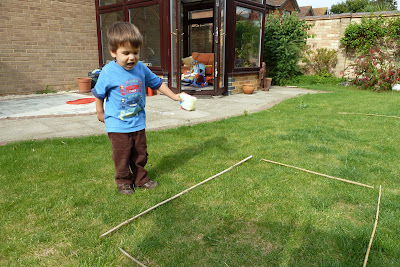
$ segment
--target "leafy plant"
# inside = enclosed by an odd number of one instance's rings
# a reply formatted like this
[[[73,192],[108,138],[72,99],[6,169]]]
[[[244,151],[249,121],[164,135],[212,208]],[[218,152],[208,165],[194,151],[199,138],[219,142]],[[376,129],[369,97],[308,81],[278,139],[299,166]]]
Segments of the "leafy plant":
[[[370,48],[375,47],[384,43],[385,38],[387,35],[388,31],[386,27],[388,22],[381,16],[364,17],[365,16],[361,19],[361,23],[352,22],[346,29],[344,35],[340,41],[342,45],[348,48],[353,49],[360,54],[365,54]]]
[[[356,77],[351,81],[356,85],[361,87],[365,89],[372,89],[378,92],[384,90],[391,90],[392,84],[397,83],[400,79],[399,75],[400,73],[400,69],[398,65],[390,59],[384,51],[379,48],[375,50],[371,49],[369,52],[362,55],[356,60],[356,63],[351,65],[346,74],[348,75],[352,74]]]
[[[347,0],[337,4],[333,4],[331,7],[330,12],[335,13],[333,14],[347,13],[351,12],[354,13],[358,12],[362,12],[367,5],[368,5],[370,1],[368,0]]]
[[[296,105],[296,108],[299,109],[303,109],[307,108],[307,103],[306,105],[302,99],[301,104]]]
[[[353,83],[366,89],[371,89],[377,91],[390,90],[392,85],[398,81],[400,53],[399,48],[400,40],[399,36],[400,32],[400,18],[393,18],[385,19],[381,16],[362,17],[361,23],[353,23],[349,25],[341,42],[345,46],[355,51],[357,55],[357,59],[355,63],[350,65],[343,73],[347,78],[352,79]]]
[[[43,94],[56,93],[56,91],[52,90],[50,90],[50,85],[46,85],[46,86],[45,90],[39,91],[35,94]]]
[[[302,61],[304,64],[303,69],[306,74],[315,74],[323,76],[329,74],[333,74],[332,69],[336,67],[337,61],[337,51],[332,49],[320,48],[315,51],[309,50],[305,51],[305,55]]]
[[[264,55],[264,60],[267,65],[267,75],[273,78],[273,83],[281,85],[293,77],[301,73],[298,63],[300,60],[302,51],[305,47],[307,38],[313,37],[306,32],[313,26],[304,20],[299,20],[296,14],[292,14],[281,19],[277,14],[267,16],[265,24]]]
[[[254,25],[253,21],[247,20],[240,21],[236,21],[235,52],[236,59],[243,61],[237,61],[237,67],[248,67],[254,65],[252,59],[256,60],[257,57],[259,57],[258,52],[258,47],[260,32],[260,26]]]
[[[347,0],[340,3],[332,5],[330,12],[334,14],[347,13],[366,12],[387,11],[392,10],[396,10],[397,6],[397,0]]]
[[[396,10],[396,6],[394,6],[394,8],[392,3],[371,3],[365,7],[363,11],[366,12],[376,12],[385,11]]]

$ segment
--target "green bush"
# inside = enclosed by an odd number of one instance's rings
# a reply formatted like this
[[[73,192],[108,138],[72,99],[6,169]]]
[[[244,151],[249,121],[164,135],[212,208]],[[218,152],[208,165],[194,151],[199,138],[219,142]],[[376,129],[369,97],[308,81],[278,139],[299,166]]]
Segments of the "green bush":
[[[254,37],[259,36],[260,32],[260,26],[254,25],[253,21],[247,20],[242,21],[237,21],[236,24],[235,48],[235,54],[236,58],[244,59],[243,65],[236,67],[249,67],[253,65],[250,61],[251,58],[259,58],[258,49],[258,45],[259,39]]]
[[[381,15],[376,17],[363,17],[360,23],[351,22],[346,29],[344,35],[340,41],[342,45],[351,49],[355,49],[358,54],[363,54],[369,51],[370,48],[376,47],[384,42],[384,40],[388,32],[387,27],[388,27],[387,22]]]
[[[267,16],[265,24],[264,47],[264,60],[267,65],[267,75],[273,78],[273,84],[283,85],[288,80],[300,74],[301,70],[297,63],[301,60],[302,51],[305,47],[307,39],[312,36],[306,32],[313,26],[304,20],[299,20],[296,14],[292,14],[281,19],[277,14]]]
[[[341,2],[337,4],[333,4],[331,7],[330,12],[334,14],[348,13],[367,12],[387,11],[392,10],[397,10],[397,0],[347,0]]]
[[[389,18],[385,19],[381,16],[362,17],[361,23],[352,23],[346,28],[344,36],[341,40],[341,43],[348,48],[352,49],[356,52],[357,56],[355,63],[350,65],[344,72],[345,76],[352,80],[353,83],[363,88],[378,91],[387,90],[391,90],[392,84],[399,82],[398,74],[400,71],[400,34],[400,18]]]
[[[338,61],[337,56],[337,51],[332,49],[320,48],[315,51],[309,50],[305,52],[305,55],[302,61],[305,65],[303,67],[305,74],[316,74],[322,76],[329,74],[333,74],[332,69],[334,69]]]
[[[347,0],[336,4],[333,4],[330,11],[334,14],[349,13],[363,12],[363,11],[370,1],[368,0]]]
[[[356,85],[364,89],[372,89],[377,92],[391,90],[392,84],[400,82],[400,67],[388,57],[386,53],[379,48],[375,50],[371,49],[368,53],[361,55],[359,57],[354,64],[350,65],[350,69],[345,72],[347,75],[352,74],[353,77],[352,82]]]

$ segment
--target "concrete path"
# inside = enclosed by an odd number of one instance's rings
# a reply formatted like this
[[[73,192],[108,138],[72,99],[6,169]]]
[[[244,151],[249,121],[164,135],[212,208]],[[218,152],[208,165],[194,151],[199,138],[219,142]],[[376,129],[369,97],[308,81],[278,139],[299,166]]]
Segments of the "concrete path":
[[[70,93],[62,93],[43,95],[15,96],[8,96],[0,98],[0,145],[15,141],[53,138],[62,137],[72,137],[105,134],[105,126],[97,120],[94,102],[88,104],[74,105],[69,104],[65,102],[85,98],[93,98],[91,94]],[[308,93],[318,93],[316,91],[299,88],[280,87],[274,86],[268,91],[255,91],[252,95],[239,94],[228,96],[222,96],[210,97],[202,96],[198,98],[196,111],[189,112],[181,109],[178,102],[174,102],[164,95],[158,95],[147,98],[146,112],[147,116],[147,130],[156,130],[197,123],[217,120],[233,116],[243,115],[245,111],[251,113],[267,109],[286,99]]]

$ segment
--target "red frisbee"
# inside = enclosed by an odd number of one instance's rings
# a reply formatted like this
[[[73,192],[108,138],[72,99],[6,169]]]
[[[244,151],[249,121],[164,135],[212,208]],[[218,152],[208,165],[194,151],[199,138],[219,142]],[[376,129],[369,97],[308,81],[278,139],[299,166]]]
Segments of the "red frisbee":
[[[65,102],[68,104],[84,104],[91,103],[95,101],[95,98],[83,98],[79,99]]]

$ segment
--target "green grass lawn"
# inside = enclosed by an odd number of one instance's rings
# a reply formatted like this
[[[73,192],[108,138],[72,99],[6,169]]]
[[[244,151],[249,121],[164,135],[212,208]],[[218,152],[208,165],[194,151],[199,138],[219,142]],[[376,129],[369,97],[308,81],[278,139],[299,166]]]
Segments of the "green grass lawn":
[[[148,266],[362,266],[375,218],[379,184],[383,186],[378,226],[367,266],[400,266],[400,119],[357,115],[342,115],[337,112],[371,113],[400,116],[400,93],[393,92],[376,93],[331,85],[311,85],[310,88],[332,92],[306,95],[285,101],[268,110],[213,122],[148,133],[149,175],[161,185],[152,191],[137,190],[132,196],[119,195],[113,178],[114,172],[109,141],[105,135],[81,138],[11,143],[0,147],[0,266],[126,266],[134,264],[117,249],[120,247]],[[252,159],[207,183],[137,219],[104,238],[98,238],[101,234],[150,207],[227,168],[252,154]],[[261,161],[263,158],[374,186],[373,190]]]

